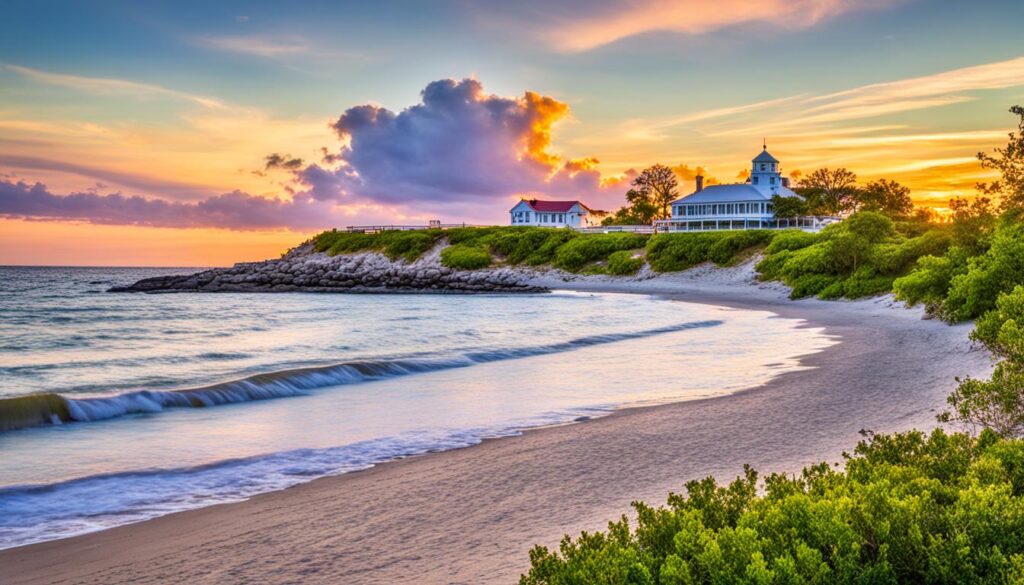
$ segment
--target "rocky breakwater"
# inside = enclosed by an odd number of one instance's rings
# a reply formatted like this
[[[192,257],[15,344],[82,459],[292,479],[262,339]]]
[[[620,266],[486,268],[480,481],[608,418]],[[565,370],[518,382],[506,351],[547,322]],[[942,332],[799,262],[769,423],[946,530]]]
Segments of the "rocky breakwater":
[[[314,252],[309,246],[293,250],[280,259],[251,263],[239,263],[232,267],[206,270],[195,274],[163,276],[144,279],[128,286],[110,288],[110,292],[280,292],[299,291],[322,292],[442,292],[476,293],[501,292],[540,292],[547,290],[530,283],[523,273],[514,269],[502,268],[467,271],[453,270],[440,264],[438,248],[415,262],[393,261],[378,253],[362,253],[334,256]]]

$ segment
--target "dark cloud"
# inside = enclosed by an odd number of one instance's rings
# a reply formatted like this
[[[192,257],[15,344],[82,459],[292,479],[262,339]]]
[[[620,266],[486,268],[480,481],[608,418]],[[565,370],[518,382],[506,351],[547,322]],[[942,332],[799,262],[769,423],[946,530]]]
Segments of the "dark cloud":
[[[265,157],[265,165],[263,170],[267,171],[275,169],[279,169],[287,171],[295,171],[302,168],[304,162],[302,158],[293,157],[289,154],[282,155],[277,153],[273,153]]]
[[[219,195],[194,203],[173,202],[115,193],[102,195],[91,191],[60,195],[53,194],[41,183],[30,184],[23,182],[0,181],[0,216],[11,218],[26,218],[56,220],[81,220],[99,224],[134,225],[157,227],[192,228],[208,227],[247,230],[286,228],[309,230],[331,227],[331,207],[303,196],[291,201],[264,198],[236,191]]]

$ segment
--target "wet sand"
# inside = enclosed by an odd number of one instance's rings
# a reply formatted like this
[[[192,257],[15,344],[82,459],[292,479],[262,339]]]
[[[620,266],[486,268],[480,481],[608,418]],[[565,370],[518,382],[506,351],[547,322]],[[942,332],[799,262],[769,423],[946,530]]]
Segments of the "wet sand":
[[[661,503],[669,491],[679,491],[685,481],[710,475],[729,481],[749,462],[762,472],[793,471],[820,461],[836,461],[861,438],[861,428],[882,432],[932,427],[958,375],[988,375],[991,359],[968,343],[969,325],[950,326],[879,299],[859,302],[787,301],[776,288],[740,284],[741,273],[697,286],[698,279],[663,279],[615,286],[599,280],[566,283],[566,288],[661,293],[686,301],[773,311],[783,317],[798,318],[841,338],[841,343],[802,360],[809,369],[783,374],[765,385],[726,397],[620,411],[585,423],[541,429],[463,449],[387,463],[366,471],[322,479],[239,503],[194,510],[74,538],[0,551],[0,584],[59,583],[512,583],[529,566],[527,552],[536,542],[555,546],[563,534],[604,528],[606,521],[628,511],[632,499]]]

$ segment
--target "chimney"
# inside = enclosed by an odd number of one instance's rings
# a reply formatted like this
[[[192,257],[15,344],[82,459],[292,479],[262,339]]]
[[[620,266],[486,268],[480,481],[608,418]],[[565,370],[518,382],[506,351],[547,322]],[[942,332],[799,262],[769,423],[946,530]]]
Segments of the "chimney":
[[[787,177],[782,177],[781,182],[783,187],[788,188],[790,187],[790,179]]]
[[[696,188],[696,192],[702,192],[704,185],[704,176],[699,174],[695,176]]]

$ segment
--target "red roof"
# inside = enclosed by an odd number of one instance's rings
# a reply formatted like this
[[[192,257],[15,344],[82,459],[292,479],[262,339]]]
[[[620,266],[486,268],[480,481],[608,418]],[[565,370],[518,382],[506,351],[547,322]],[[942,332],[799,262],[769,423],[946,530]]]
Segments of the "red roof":
[[[535,199],[523,200],[534,210],[540,212],[568,212],[573,206],[578,204],[585,209],[587,208],[580,201],[543,201]]]

